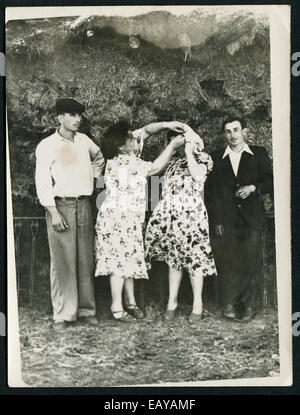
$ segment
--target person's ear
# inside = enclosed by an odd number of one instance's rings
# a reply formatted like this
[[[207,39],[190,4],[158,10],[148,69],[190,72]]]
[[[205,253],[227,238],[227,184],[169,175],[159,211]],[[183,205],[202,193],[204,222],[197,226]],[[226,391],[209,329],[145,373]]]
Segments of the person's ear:
[[[60,124],[61,122],[62,124],[63,118],[63,114],[59,114],[57,117],[57,118]]]

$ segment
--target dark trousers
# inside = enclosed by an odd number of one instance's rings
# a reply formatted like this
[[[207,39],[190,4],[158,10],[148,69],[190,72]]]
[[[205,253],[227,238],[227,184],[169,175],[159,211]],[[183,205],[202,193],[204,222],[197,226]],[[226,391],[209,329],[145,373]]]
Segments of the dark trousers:
[[[220,299],[223,306],[227,304],[247,306],[254,306],[255,295],[258,288],[258,268],[261,245],[261,235],[259,231],[252,228],[239,216],[236,221],[236,226],[224,229],[224,236],[220,237],[212,236],[212,246],[218,273],[220,292]]]
[[[67,200],[68,201],[57,200],[56,205],[58,210],[63,216],[67,222],[69,229],[62,232],[55,231],[52,225],[50,214],[46,213],[47,226],[51,263],[50,277],[51,283],[51,295],[53,307],[53,317],[55,321],[74,321],[79,317],[92,316],[96,314],[94,291],[94,231],[90,200],[89,198],[85,198],[77,201]]]

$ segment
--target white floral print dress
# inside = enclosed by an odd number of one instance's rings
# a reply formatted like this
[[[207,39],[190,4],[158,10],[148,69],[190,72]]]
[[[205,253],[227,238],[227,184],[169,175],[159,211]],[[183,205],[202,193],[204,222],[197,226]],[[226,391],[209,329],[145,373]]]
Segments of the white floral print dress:
[[[151,268],[151,260],[164,261],[171,267],[177,269],[187,269],[191,277],[217,275],[209,237],[208,218],[202,195],[206,176],[202,176],[196,181],[190,175],[186,158],[177,158],[170,162],[165,172],[162,198],[158,203],[147,225],[145,239],[145,250],[147,267]],[[194,156],[199,163],[204,163],[207,167],[207,174],[212,170],[213,164],[211,157],[206,153],[201,151]]]
[[[106,275],[114,275],[123,278],[148,279],[147,271],[145,261],[143,238],[143,225],[146,205],[145,192],[146,178],[153,163],[142,160],[134,154],[126,155],[124,154],[107,161],[104,179],[106,184],[106,196],[104,201],[99,210],[96,223],[96,242],[95,246],[96,260],[95,276]]]

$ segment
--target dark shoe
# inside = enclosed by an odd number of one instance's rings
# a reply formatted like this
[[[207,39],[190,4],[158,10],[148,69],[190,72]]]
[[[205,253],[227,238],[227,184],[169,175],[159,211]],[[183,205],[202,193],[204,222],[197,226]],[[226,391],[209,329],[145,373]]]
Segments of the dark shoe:
[[[233,305],[229,304],[227,304],[224,309],[223,314],[226,317],[230,319],[235,319],[236,317],[236,315]]]
[[[163,319],[167,321],[171,321],[175,319],[176,315],[176,310],[178,309],[173,309],[175,310],[166,310],[164,314],[163,315]]]
[[[254,313],[252,307],[248,306],[250,307],[246,307],[244,314],[242,318],[243,321],[247,322],[253,319],[254,315]]]
[[[196,323],[200,322],[203,318],[203,314],[202,313],[200,314],[191,313],[189,317],[189,322],[192,323]]]
[[[130,305],[130,304],[125,306],[126,311],[135,318],[138,319],[144,319],[146,317],[146,313],[140,308],[136,305]]]
[[[134,318],[129,314],[125,311],[114,311],[116,312],[112,312],[112,316],[114,320],[121,322],[130,322],[134,321]],[[120,314],[120,316],[117,315]]]
[[[52,326],[52,327],[55,331],[60,332],[65,331],[67,327],[68,327],[66,322],[64,321],[60,322],[54,322]]]
[[[94,316],[87,316],[83,317],[80,317],[80,319],[81,321],[90,325],[91,325],[95,326],[99,324],[98,319]]]

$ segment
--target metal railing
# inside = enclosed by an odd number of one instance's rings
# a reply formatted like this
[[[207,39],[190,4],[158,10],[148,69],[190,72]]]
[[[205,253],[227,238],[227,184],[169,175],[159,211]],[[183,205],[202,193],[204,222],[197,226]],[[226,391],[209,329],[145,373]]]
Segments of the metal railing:
[[[43,221],[45,228],[45,217],[36,216],[34,217],[14,217],[15,254],[16,264],[16,273],[18,297],[23,290],[25,289],[21,288],[20,275],[22,246],[20,244],[21,233],[26,229],[25,223],[29,225],[30,231],[30,252],[29,275],[28,302],[28,307],[33,307],[34,289],[35,276],[37,271],[36,266],[37,255],[36,250],[36,243],[41,221]],[[262,247],[260,259],[260,283],[259,292],[260,302],[264,310],[267,310],[268,306],[276,308],[277,304],[277,294],[275,268],[275,260],[273,264],[268,263],[268,254],[271,250],[275,251],[275,247],[268,247],[268,242],[270,239],[270,235],[268,235],[268,225],[272,227],[273,225],[273,217],[268,215],[268,222],[265,229],[261,234],[262,242]],[[140,304],[144,305],[144,284],[139,284],[139,294]],[[159,281],[161,302],[163,301],[164,297],[162,281],[160,277]],[[218,294],[216,291],[215,303],[216,301],[216,308],[218,308]],[[270,269],[273,265],[274,269],[270,279]],[[46,232],[45,233],[45,244],[48,244]],[[50,283],[49,285],[49,303],[50,301]],[[28,234],[28,225],[26,231]],[[48,268],[50,268],[50,260],[49,264]],[[275,258],[275,252],[273,252]]]

